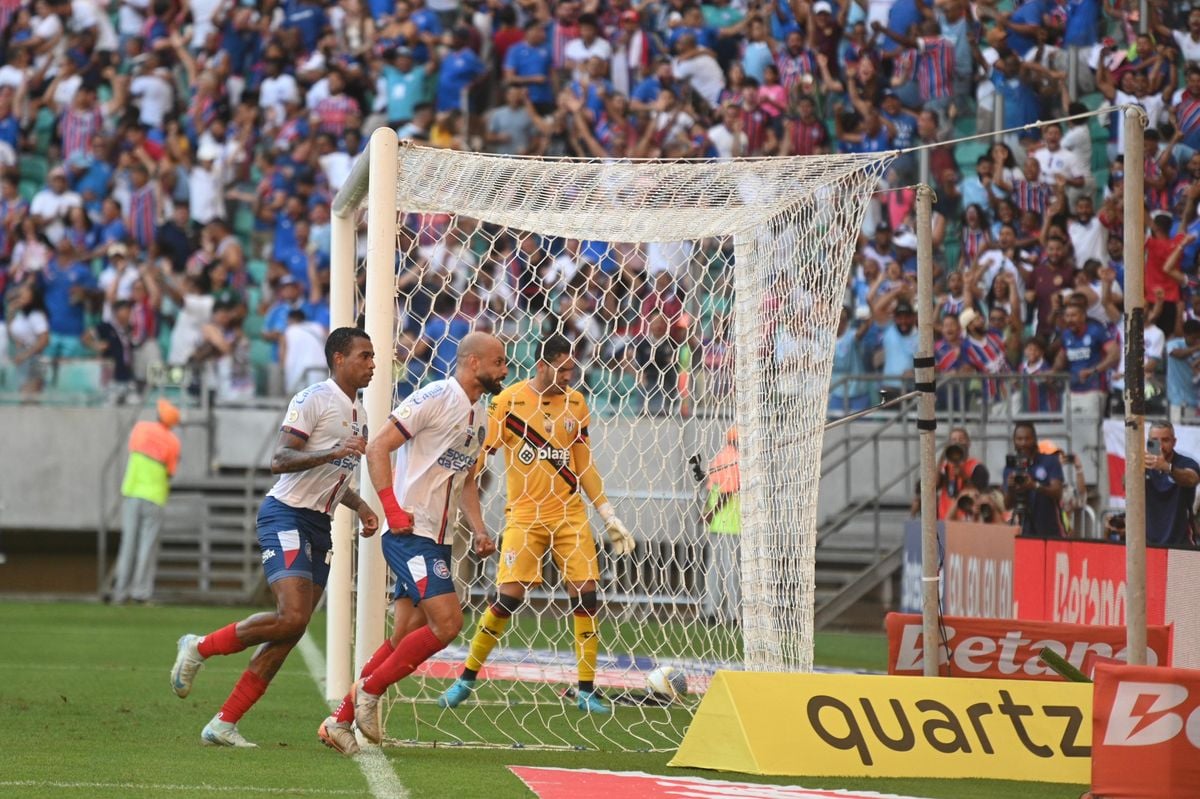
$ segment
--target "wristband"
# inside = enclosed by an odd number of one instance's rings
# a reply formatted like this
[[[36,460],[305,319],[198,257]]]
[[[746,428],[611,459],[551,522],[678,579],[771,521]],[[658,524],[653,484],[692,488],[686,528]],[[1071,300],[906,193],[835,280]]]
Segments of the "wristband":
[[[377,491],[390,529],[401,530],[411,528],[413,523],[413,517],[398,504],[393,487],[389,486],[384,489]]]

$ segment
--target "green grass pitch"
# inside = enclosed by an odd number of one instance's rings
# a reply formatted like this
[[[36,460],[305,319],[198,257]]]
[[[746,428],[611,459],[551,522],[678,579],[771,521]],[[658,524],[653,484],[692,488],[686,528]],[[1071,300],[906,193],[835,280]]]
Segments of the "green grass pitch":
[[[0,798],[157,799],[161,797],[319,796],[372,797],[367,781],[355,763],[324,748],[316,741],[315,728],[328,711],[298,652],[293,654],[263,699],[240,724],[243,733],[261,748],[235,751],[200,746],[199,731],[217,709],[248,660],[248,653],[207,662],[189,699],[179,700],[170,691],[167,677],[180,633],[207,631],[247,614],[243,609],[172,607],[147,608],[65,604],[0,603],[0,719]],[[823,788],[856,788],[940,799],[979,799],[1019,795],[1024,799],[1076,799],[1084,787],[979,780],[772,778],[666,768],[670,753],[569,752],[448,747],[388,747],[383,751],[412,798],[505,799],[532,795],[505,766],[530,765],[627,770]],[[816,657],[824,665],[883,669],[886,646],[880,635],[818,635]],[[404,737],[399,718],[388,727],[391,737]],[[322,616],[315,618],[316,641],[323,642]]]

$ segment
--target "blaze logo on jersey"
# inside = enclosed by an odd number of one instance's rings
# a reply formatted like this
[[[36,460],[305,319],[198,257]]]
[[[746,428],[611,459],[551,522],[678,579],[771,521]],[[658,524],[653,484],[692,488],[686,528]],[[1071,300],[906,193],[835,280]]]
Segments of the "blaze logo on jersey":
[[[298,555],[300,551],[300,537],[297,529],[280,531],[276,533],[282,550],[285,564],[285,568],[290,568]]]
[[[419,596],[424,597],[426,591],[428,580],[428,576],[424,557],[420,556],[415,556],[408,559],[407,564],[408,570],[413,582]]]
[[[564,468],[568,466],[570,461],[570,450],[552,447],[534,447],[530,442],[524,442],[517,454],[518,460],[525,465],[530,465],[536,460],[544,460],[549,461],[557,468]]]

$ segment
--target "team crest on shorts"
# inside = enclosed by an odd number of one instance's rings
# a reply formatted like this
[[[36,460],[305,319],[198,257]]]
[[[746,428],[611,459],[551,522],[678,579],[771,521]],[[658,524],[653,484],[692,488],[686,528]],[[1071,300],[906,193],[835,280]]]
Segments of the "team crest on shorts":
[[[510,568],[514,566],[516,561],[516,553],[511,551],[504,553],[505,565]]]
[[[442,579],[450,579],[450,571],[445,561],[441,559],[436,559],[433,564],[433,571],[436,576]]]

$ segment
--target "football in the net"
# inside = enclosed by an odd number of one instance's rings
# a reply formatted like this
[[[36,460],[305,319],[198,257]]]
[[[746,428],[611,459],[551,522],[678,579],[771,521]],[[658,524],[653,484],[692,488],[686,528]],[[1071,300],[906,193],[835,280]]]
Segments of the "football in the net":
[[[662,699],[672,701],[680,699],[688,694],[688,687],[686,675],[679,669],[669,666],[661,666],[647,673],[646,678],[647,690],[652,694]]]

